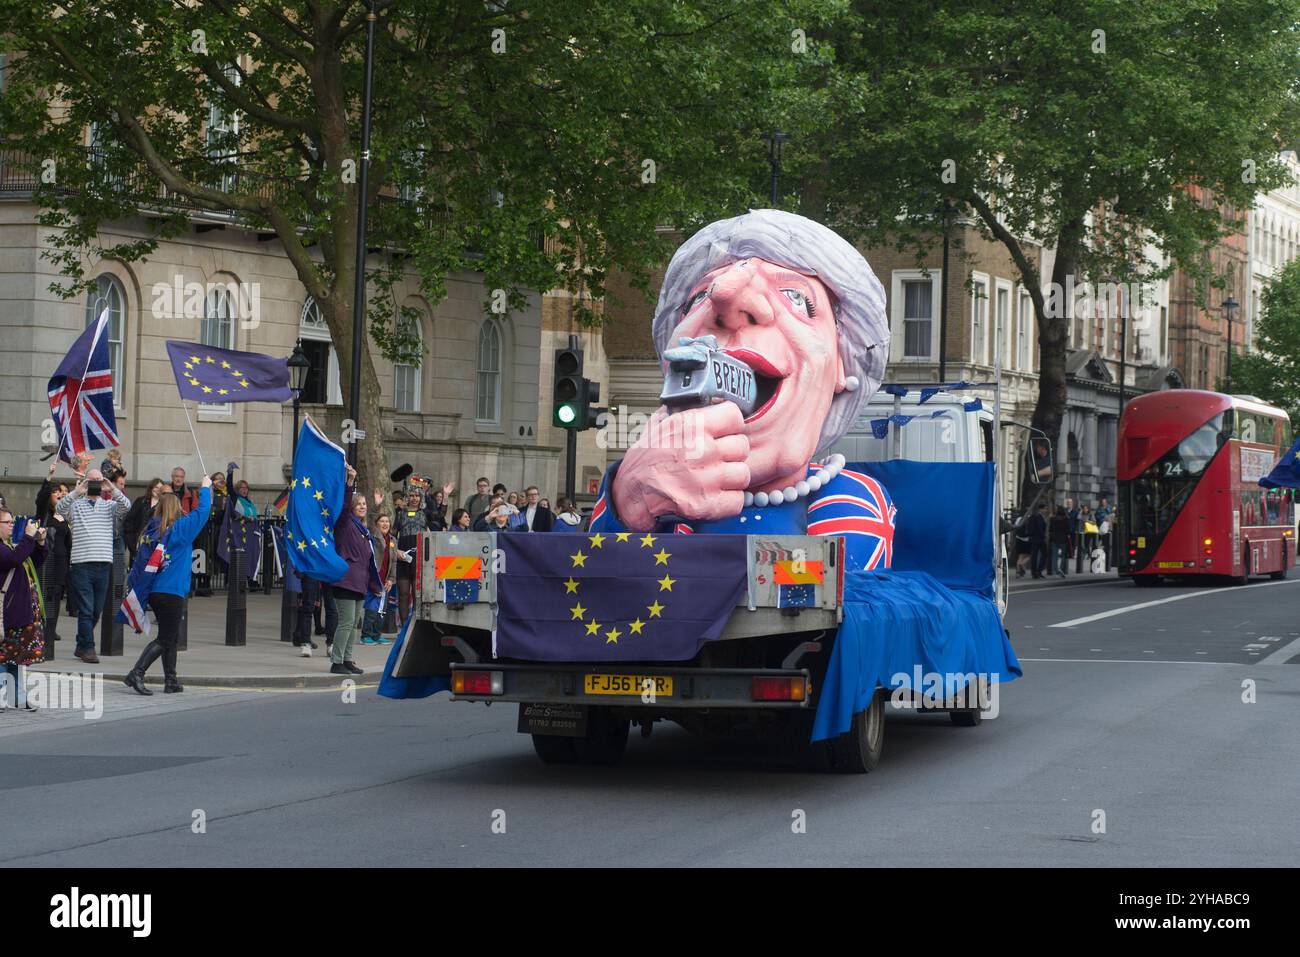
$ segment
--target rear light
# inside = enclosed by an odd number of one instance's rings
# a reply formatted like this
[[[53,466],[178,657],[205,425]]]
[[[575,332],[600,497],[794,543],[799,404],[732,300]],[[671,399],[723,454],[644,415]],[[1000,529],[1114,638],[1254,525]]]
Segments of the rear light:
[[[467,671],[455,670],[452,676],[452,688],[453,694],[487,695],[500,695],[504,693],[503,680],[503,673],[499,671]]]
[[[807,695],[807,686],[805,677],[753,677],[752,682],[752,701],[804,701]]]
[[[1129,554],[1130,556],[1134,556],[1137,554],[1136,549],[1131,549],[1129,550]]]

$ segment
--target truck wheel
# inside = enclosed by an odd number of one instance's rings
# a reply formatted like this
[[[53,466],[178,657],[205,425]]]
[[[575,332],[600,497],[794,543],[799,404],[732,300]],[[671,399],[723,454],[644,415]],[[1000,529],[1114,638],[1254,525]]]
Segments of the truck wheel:
[[[884,723],[884,697],[878,690],[867,709],[854,715],[850,730],[829,741],[830,759],[832,770],[838,773],[867,773],[874,769],[879,762],[883,747]]]
[[[612,717],[606,708],[591,707],[586,737],[571,739],[578,763],[588,765],[613,765],[619,763],[625,751],[629,732],[629,721],[625,719],[619,720]]]
[[[573,764],[578,760],[574,745],[575,738],[535,733],[531,735],[536,753],[540,760],[546,764]]]

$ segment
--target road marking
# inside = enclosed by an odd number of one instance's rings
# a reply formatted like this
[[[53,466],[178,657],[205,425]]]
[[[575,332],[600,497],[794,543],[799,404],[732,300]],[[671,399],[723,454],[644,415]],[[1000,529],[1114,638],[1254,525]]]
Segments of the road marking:
[[[1281,648],[1261,659],[1258,663],[1276,665],[1285,664],[1288,659],[1300,653],[1300,638],[1297,638]]]
[[[1219,589],[1205,589],[1126,606],[1088,616],[1048,625],[1053,628],[1064,628],[1085,624],[1123,614],[1182,600],[1210,595],[1222,595]],[[1233,593],[1255,588],[1292,584],[1296,584],[1300,579],[1264,582],[1232,589]]]
[[[1069,659],[1047,658],[1022,658],[1017,659],[1022,662],[1051,662],[1074,663],[1129,663],[1162,664],[1232,665],[1243,666],[1247,664],[1254,665],[1260,664],[1260,662],[1243,663],[1239,662],[1195,661],[1151,659]]]

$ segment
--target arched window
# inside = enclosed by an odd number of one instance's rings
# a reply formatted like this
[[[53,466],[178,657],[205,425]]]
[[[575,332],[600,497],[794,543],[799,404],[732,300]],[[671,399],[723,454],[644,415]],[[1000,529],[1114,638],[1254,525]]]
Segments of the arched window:
[[[230,289],[219,284],[210,290],[205,300],[204,314],[200,324],[200,341],[203,345],[226,349],[234,349],[234,321],[235,303]],[[217,402],[203,404],[212,410],[231,411],[231,404]]]
[[[122,398],[124,394],[123,365],[123,348],[125,325],[125,296],[120,282],[110,274],[102,274],[96,278],[96,287],[88,293],[85,316],[85,325],[89,326],[98,320],[101,313],[107,309],[109,314],[108,329],[109,357],[113,380],[114,406],[122,409]]]
[[[394,406],[397,411],[406,412],[418,412],[420,408],[420,367],[404,363],[394,363]],[[418,317],[408,315],[401,320],[403,331],[410,331],[422,345],[422,330]]]
[[[481,422],[499,423],[500,419],[502,351],[502,337],[495,320],[487,319],[482,324],[478,339],[476,368],[477,374],[476,419]]]
[[[332,344],[332,339],[318,303],[310,295],[304,303],[301,311],[299,335],[304,353],[311,362],[301,397],[302,403],[342,405],[338,358]]]

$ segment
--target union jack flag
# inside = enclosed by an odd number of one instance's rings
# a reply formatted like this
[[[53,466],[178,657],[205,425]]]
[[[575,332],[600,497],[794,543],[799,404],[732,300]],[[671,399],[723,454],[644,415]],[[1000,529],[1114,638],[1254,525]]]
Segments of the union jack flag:
[[[874,478],[860,472],[844,469],[835,479],[821,490],[808,507],[808,535],[846,535],[846,567],[850,570],[886,569],[892,567],[893,545],[897,510],[885,486]],[[816,472],[822,466],[814,464],[810,467]]]
[[[49,401],[59,440],[59,459],[71,463],[76,455],[89,450],[120,446],[115,422],[112,375],[109,356],[108,333],[109,310],[105,309],[94,324],[88,327],[77,339],[48,382]]]
[[[157,574],[166,564],[166,554],[164,543],[159,542],[150,548],[150,543],[146,542],[141,545],[139,554],[128,579],[129,589],[115,617],[116,621],[129,625],[136,634],[150,635],[150,625],[146,613],[146,608]],[[149,549],[148,558],[141,561],[145,549]]]

